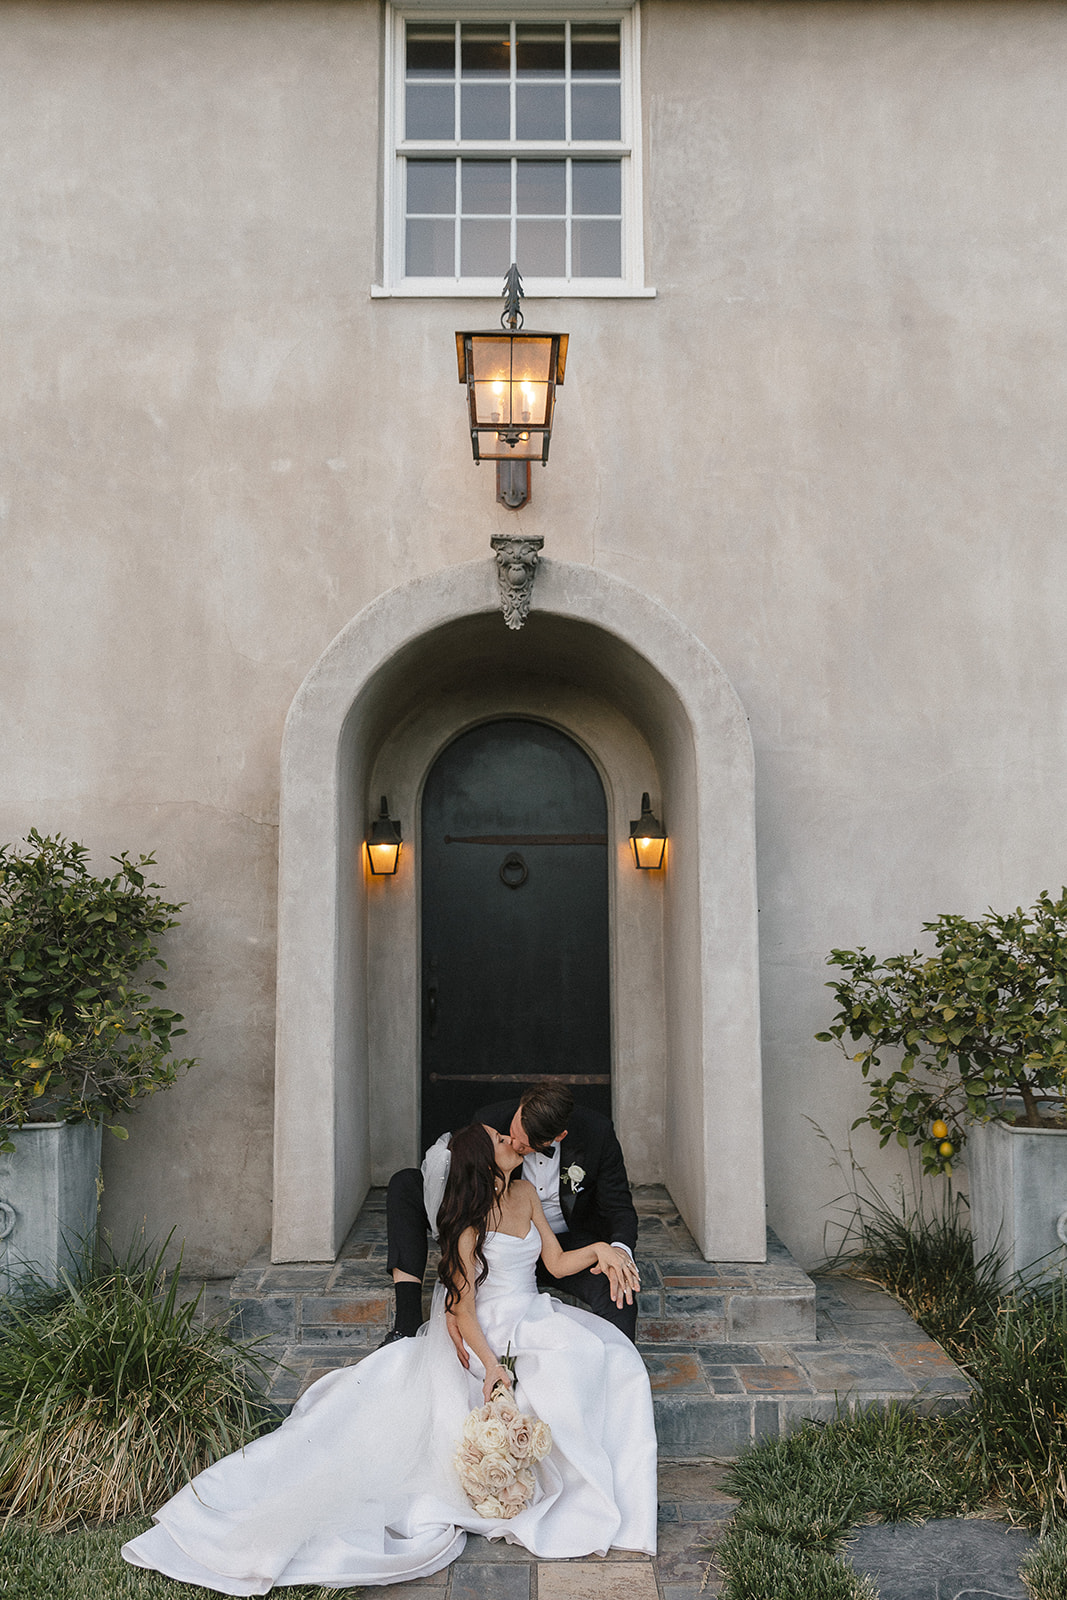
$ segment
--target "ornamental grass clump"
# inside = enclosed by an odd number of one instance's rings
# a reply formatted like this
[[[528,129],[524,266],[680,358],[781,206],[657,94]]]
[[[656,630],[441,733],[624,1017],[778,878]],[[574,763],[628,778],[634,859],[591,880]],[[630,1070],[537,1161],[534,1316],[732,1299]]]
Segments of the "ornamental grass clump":
[[[1062,1277],[1051,1286],[1019,1291],[1006,1299],[993,1328],[977,1346],[967,1366],[977,1390],[969,1418],[972,1456],[985,1463],[990,1483],[1015,1518],[1044,1532],[1059,1521],[1067,1521],[1067,1282]]]
[[[827,960],[846,974],[830,984],[840,1007],[829,1029],[816,1035],[817,1040],[836,1041],[868,1080],[869,1110],[852,1125],[870,1124],[879,1134],[883,1146],[894,1138],[903,1148],[917,1147],[926,1173],[951,1172],[953,1159],[966,1140],[968,1123],[999,1117],[1032,1127],[1063,1126],[1067,1102],[1067,888],[1056,899],[1043,891],[1032,908],[1001,915],[991,911],[977,921],[946,914],[922,927],[933,939],[937,954],[894,955],[881,962],[865,950],[833,950]]]
[[[196,1302],[179,1303],[177,1271],[166,1271],[162,1250],[88,1268],[61,1290],[27,1291],[0,1303],[0,1514],[6,1519],[30,1519],[48,1531],[152,1509],[208,1465],[257,1435],[271,1420],[255,1386],[255,1375],[262,1377],[264,1362],[217,1327],[200,1324]]]
[[[965,1365],[975,1345],[995,1324],[1002,1296],[998,1280],[1002,1260],[996,1250],[976,1261],[967,1202],[946,1177],[939,1194],[915,1185],[910,1196],[901,1184],[892,1203],[884,1198],[849,1152],[850,1170],[846,1170],[835,1152],[833,1162],[845,1175],[849,1190],[835,1202],[845,1216],[832,1224],[842,1237],[828,1265],[873,1281],[894,1295],[928,1334],[949,1349],[955,1360]]]

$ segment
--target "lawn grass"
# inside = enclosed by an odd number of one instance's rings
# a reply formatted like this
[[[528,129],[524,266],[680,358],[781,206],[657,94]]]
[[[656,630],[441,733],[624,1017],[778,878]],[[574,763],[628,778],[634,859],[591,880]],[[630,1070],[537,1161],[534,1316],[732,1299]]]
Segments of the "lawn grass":
[[[25,1524],[8,1524],[0,1535],[0,1594],[16,1600],[217,1600],[216,1592],[198,1586],[179,1584],[160,1575],[129,1566],[119,1555],[121,1545],[150,1526],[148,1517],[134,1517],[106,1527],[83,1529],[55,1535]],[[283,1590],[291,1600],[334,1600],[339,1591],[304,1585]],[[350,1597],[366,1592],[349,1590]]]
[[[875,1591],[838,1558],[851,1527],[867,1520],[918,1521],[973,1512],[989,1498],[985,1475],[967,1450],[967,1434],[955,1418],[924,1417],[893,1405],[886,1409],[874,1408],[824,1424],[806,1424],[785,1437],[766,1441],[745,1453],[729,1470],[723,1487],[740,1498],[740,1505],[727,1531],[715,1546],[716,1562],[725,1576],[724,1600],[806,1600],[813,1595],[831,1600],[860,1600]]]

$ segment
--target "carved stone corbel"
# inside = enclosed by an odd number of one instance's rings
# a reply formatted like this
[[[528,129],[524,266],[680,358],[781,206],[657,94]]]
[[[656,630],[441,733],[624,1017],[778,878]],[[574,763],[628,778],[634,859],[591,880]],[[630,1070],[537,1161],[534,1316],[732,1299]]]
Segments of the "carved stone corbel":
[[[520,629],[528,616],[539,555],[544,543],[543,536],[515,536],[500,535],[491,537],[491,545],[495,552],[503,615],[507,628],[514,630]]]

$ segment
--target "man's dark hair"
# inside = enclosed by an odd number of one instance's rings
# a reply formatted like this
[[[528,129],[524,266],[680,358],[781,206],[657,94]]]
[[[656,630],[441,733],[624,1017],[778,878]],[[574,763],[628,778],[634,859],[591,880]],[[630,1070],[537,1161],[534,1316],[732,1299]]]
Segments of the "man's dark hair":
[[[539,1082],[525,1092],[520,1099],[519,1112],[523,1129],[532,1148],[546,1154],[556,1137],[565,1131],[574,1105],[573,1097],[567,1085],[548,1078]]]

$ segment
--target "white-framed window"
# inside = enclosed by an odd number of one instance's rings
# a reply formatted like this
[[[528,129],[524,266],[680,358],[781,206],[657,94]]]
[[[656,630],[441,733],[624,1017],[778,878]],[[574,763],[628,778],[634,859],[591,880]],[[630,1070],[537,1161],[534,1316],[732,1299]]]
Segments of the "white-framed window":
[[[386,294],[498,296],[508,266],[517,262],[528,295],[644,295],[640,177],[639,17],[636,4],[590,11],[480,4],[447,11],[412,2],[391,5],[387,31],[384,280],[373,292]]]

